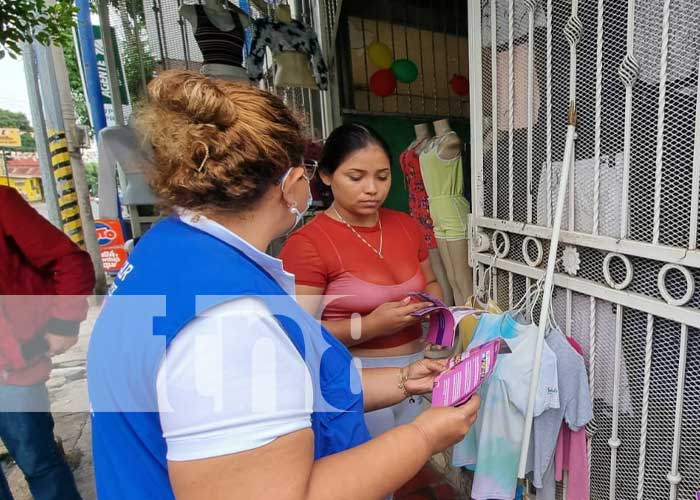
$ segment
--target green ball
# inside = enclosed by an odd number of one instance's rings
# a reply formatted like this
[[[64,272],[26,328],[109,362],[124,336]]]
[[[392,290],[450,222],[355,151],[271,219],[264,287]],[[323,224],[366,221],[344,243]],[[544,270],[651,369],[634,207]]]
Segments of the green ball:
[[[398,59],[393,62],[391,69],[399,82],[406,83],[412,83],[418,78],[418,69],[415,63],[408,59]]]

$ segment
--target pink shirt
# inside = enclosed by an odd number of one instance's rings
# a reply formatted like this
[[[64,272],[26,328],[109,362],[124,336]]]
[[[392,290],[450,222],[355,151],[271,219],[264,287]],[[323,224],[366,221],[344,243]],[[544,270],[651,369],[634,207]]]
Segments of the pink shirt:
[[[563,473],[566,469],[569,473],[568,491],[567,500],[589,500],[590,496],[588,456],[586,436],[586,429],[583,428],[575,432],[571,431],[567,424],[563,422],[557,443],[555,455],[555,479],[559,481],[563,480]],[[583,354],[582,348],[574,339],[569,337],[569,342],[579,354]]]

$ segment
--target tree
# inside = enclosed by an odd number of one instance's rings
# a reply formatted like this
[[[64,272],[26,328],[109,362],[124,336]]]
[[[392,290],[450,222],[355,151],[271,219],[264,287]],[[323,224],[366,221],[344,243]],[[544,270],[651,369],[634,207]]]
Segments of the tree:
[[[69,81],[77,122],[82,125],[89,126],[90,124],[87,103],[80,74],[80,67],[74,42],[63,47]]]
[[[88,185],[89,191],[92,196],[97,196],[98,190],[98,182],[97,163],[93,162],[86,162],[84,164],[86,176],[86,180]]]
[[[46,0],[0,0],[0,59],[7,54],[14,58],[20,54],[20,43],[36,40],[41,43],[47,45],[51,43],[64,46],[72,42],[72,39],[69,28],[75,25],[75,15],[78,10],[74,5],[72,0],[56,0],[53,5],[47,5]]]
[[[14,112],[0,108],[0,128],[16,128],[20,129],[21,133],[22,146],[18,149],[21,151],[36,151],[35,140],[33,134],[33,130],[27,117],[23,112]]]

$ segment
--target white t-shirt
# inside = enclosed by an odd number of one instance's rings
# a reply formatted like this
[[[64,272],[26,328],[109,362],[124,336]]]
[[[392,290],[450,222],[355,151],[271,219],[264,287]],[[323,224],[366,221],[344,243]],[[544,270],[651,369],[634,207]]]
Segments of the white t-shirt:
[[[213,307],[186,325],[169,346],[157,375],[157,389],[161,424],[168,449],[167,460],[178,461],[215,457],[261,447],[286,434],[310,427],[313,402],[313,393],[310,374],[301,356],[263,302],[252,298],[240,298]],[[281,262],[258,250],[222,226],[204,217],[194,221],[190,213],[182,212],[182,220],[221,239],[246,254],[273,276],[284,289],[293,293],[294,277],[283,270]]]
[[[533,373],[533,361],[536,348],[538,329],[537,325],[517,323],[510,313],[499,315],[483,314],[475,332],[470,348],[497,337],[504,337],[513,353],[500,355],[493,373],[480,389],[481,407],[477,420],[464,440],[456,445],[453,451],[453,466],[474,465],[474,478],[471,495],[475,500],[498,499],[514,499],[517,483],[517,472],[524,429],[530,382]],[[553,351],[544,343],[540,376],[536,394],[535,417],[550,408],[559,408],[557,359]]]

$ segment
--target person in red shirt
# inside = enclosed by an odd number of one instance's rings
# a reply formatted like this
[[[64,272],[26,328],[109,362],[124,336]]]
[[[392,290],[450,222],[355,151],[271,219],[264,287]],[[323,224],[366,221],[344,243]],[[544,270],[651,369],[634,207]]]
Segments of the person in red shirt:
[[[51,357],[67,350],[77,342],[80,322],[85,319],[88,308],[87,297],[94,288],[95,276],[90,257],[36,211],[12,188],[0,185],[0,438],[24,474],[32,494],[36,499],[80,499],[71,471],[55,443],[46,381],[51,371]],[[12,498],[6,479],[0,469],[0,496],[3,500]]]
[[[390,155],[387,147],[377,135],[361,124],[342,125],[330,134],[325,144],[319,164],[320,177],[333,191],[334,201],[330,208],[290,236],[280,254],[286,270],[295,275],[297,299],[311,314],[320,315],[324,326],[362,360],[363,367],[403,367],[423,357],[422,327],[419,319],[412,317],[411,313],[429,304],[411,302],[407,295],[412,292],[425,291],[442,299],[442,292],[428,260],[428,250],[420,228],[408,214],[381,208],[388,194],[391,183]],[[366,414],[366,422],[373,437],[399,425],[412,421],[422,410],[421,401],[411,398],[394,406]]]

